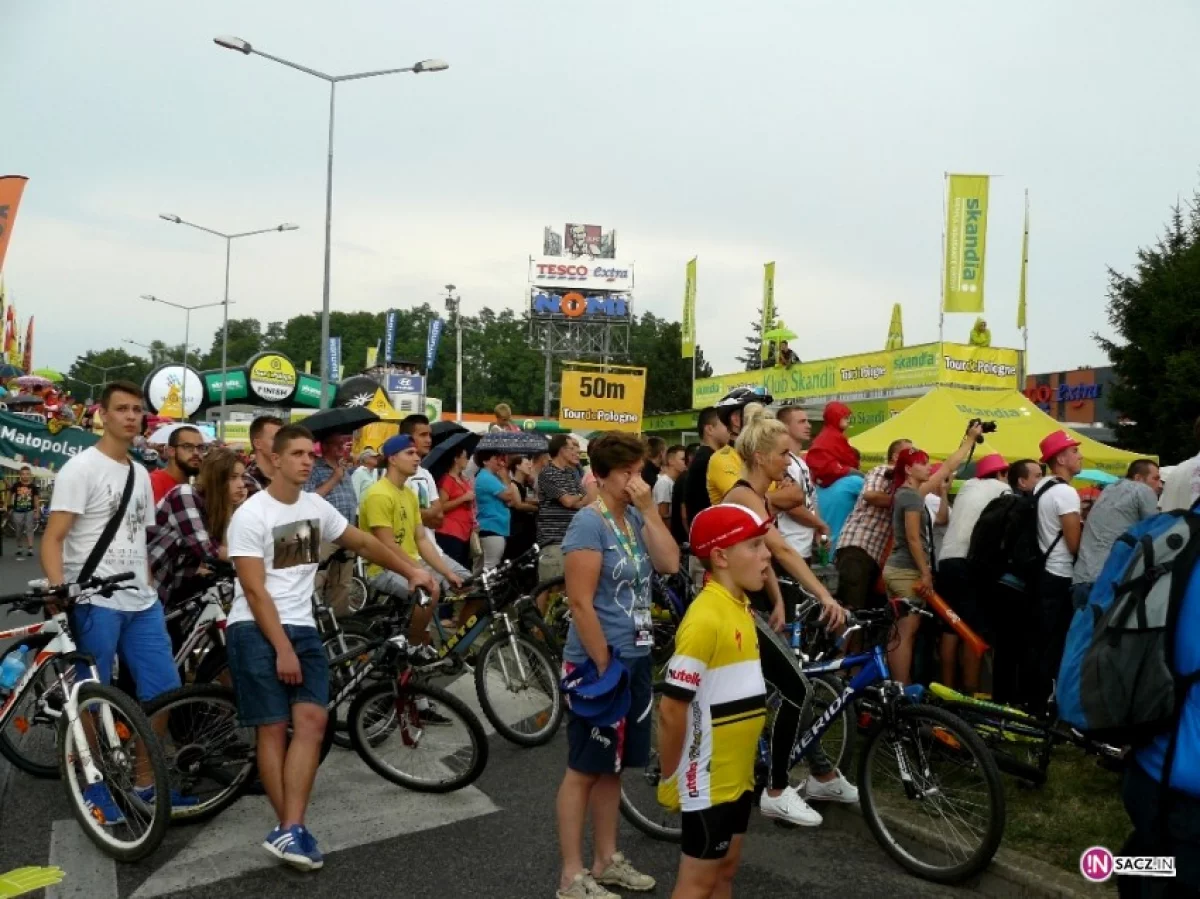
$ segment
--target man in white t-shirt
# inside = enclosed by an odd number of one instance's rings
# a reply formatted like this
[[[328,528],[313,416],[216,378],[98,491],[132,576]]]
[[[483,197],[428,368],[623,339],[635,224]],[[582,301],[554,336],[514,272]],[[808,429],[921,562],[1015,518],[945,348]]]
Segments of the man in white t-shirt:
[[[328,663],[311,608],[322,543],[333,543],[412,580],[428,579],[413,562],[353,526],[322,496],[302,490],[312,471],[315,455],[312,434],[298,424],[281,428],[274,438],[272,460],[276,472],[268,487],[245,502],[234,514],[227,533],[228,553],[237,570],[237,585],[226,628],[226,642],[241,726],[257,729],[257,758],[259,774],[278,821],[262,845],[270,854],[302,870],[316,870],[324,864],[316,840],[305,826],[305,814],[316,773],[326,725],[329,681]]]
[[[769,496],[772,509],[781,513],[777,519],[777,527],[793,548],[810,564],[813,560],[815,546],[818,539],[828,545],[831,529],[821,518],[815,487],[809,467],[801,455],[811,436],[811,425],[806,411],[800,406],[785,406],[778,411],[777,418],[788,427],[790,457],[787,482]]]
[[[1056,677],[1072,615],[1071,590],[1074,563],[1081,542],[1082,526],[1080,495],[1069,483],[1082,469],[1083,458],[1078,448],[1081,444],[1059,429],[1040,441],[1043,463],[1049,466],[1050,476],[1039,484],[1035,492],[1037,500],[1039,549],[1046,554],[1045,568],[1036,591],[1039,605],[1040,619],[1037,635],[1039,642],[1039,670],[1035,696],[1049,698],[1052,682]]]
[[[665,450],[662,466],[652,488],[653,500],[663,521],[669,526],[670,522],[672,498],[675,482],[686,469],[684,461],[685,449],[682,445],[673,445]]]
[[[41,547],[41,564],[51,586],[79,582],[82,574],[101,578],[133,573],[127,587],[107,596],[97,595],[71,609],[72,631],[79,649],[94,658],[100,681],[109,683],[118,650],[134,681],[138,700],[145,703],[181,686],[162,609],[149,578],[146,528],[154,523],[155,506],[149,473],[129,455],[144,415],[143,394],[135,384],[115,381],[104,389],[101,399],[105,432],[97,444],[72,457],[57,475],[51,501],[51,513]],[[102,782],[85,788],[83,795],[93,815],[102,816],[106,825],[115,826],[126,819]],[[130,478],[133,486],[120,525],[90,573],[83,570],[118,508]],[[135,791],[143,801],[153,802],[154,784],[135,783]],[[171,795],[174,806],[197,805],[197,798]]]
[[[433,534],[444,522],[444,512],[438,487],[430,471],[422,465],[406,482],[406,487],[417,496],[423,526]],[[432,449],[432,431],[428,416],[414,413],[408,416],[401,422],[400,433],[411,437],[413,444],[423,461]],[[445,563],[463,581],[471,576],[471,572],[449,557],[434,540],[431,545]]]

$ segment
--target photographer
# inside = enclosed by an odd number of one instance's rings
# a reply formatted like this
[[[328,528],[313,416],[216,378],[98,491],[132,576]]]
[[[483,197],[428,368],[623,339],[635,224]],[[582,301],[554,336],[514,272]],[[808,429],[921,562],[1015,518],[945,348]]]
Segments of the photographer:
[[[983,430],[983,423],[973,419],[959,447],[934,475],[931,471],[928,454],[914,447],[903,450],[898,455],[893,473],[895,489],[892,507],[892,520],[894,536],[893,550],[883,570],[883,577],[890,598],[908,600],[919,605],[924,603],[916,593],[917,586],[933,590],[933,573],[936,562],[933,549],[933,522],[925,503],[925,497],[941,489],[942,484],[952,480],[957,469],[964,463]],[[910,683],[913,644],[920,618],[916,616],[905,616],[896,623],[900,642],[889,652],[889,662],[894,679],[905,684]]]

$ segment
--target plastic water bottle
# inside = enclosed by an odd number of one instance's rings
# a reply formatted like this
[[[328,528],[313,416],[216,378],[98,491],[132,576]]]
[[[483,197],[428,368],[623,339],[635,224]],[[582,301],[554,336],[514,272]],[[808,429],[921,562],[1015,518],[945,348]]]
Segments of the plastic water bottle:
[[[801,647],[802,625],[799,613],[799,605],[794,611],[794,619],[791,625],[790,644],[793,651],[799,654]]]
[[[0,693],[9,694],[18,683],[25,672],[27,666],[26,661],[28,646],[22,645],[17,652],[9,654],[0,665]]]

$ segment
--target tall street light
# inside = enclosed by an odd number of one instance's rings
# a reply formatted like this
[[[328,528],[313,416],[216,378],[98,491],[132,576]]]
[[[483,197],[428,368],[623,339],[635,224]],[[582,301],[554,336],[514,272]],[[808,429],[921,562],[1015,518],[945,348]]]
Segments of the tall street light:
[[[190,305],[179,304],[171,301],[164,300],[153,295],[141,295],[141,299],[152,302],[170,306],[185,311],[185,334],[183,358],[182,397],[183,418],[187,419],[187,370],[190,347],[190,313],[195,310],[222,306],[226,306],[226,317],[229,301],[225,301],[213,303]]]
[[[427,59],[408,67],[338,75],[330,75],[257,50],[248,41],[232,36],[219,36],[213,39],[216,45],[248,55],[254,54],[326,81],[330,86],[327,165],[324,270],[321,327],[321,388],[320,409],[328,408],[328,393],[330,378],[329,354],[330,330],[330,272],[333,158],[336,84],[342,82],[400,73],[419,74],[446,70],[450,65],[443,60]]]
[[[118,371],[125,368],[132,367],[135,363],[131,362],[123,363],[118,365],[102,367],[83,360],[78,360],[81,364],[94,369],[101,373],[101,390],[108,385],[108,373],[112,371]]]
[[[445,303],[447,312],[452,318],[456,333],[456,421],[461,424],[463,413],[462,385],[463,365],[462,342],[461,307],[461,297],[453,295],[456,288],[454,284],[446,284],[445,288],[447,292]]]
[[[298,230],[299,226],[291,223],[285,223],[274,227],[237,233],[225,233],[184,220],[174,214],[159,214],[159,218],[172,223],[184,225],[222,238],[226,243],[224,303],[226,307],[223,321],[222,338],[222,375],[220,417],[218,428],[218,437],[223,441],[227,401],[228,359],[228,315],[231,245],[233,240],[261,234]]]

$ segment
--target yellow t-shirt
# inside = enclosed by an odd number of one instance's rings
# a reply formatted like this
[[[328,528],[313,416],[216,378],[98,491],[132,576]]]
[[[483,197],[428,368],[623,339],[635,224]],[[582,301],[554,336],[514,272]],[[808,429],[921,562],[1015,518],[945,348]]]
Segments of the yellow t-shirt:
[[[682,759],[673,777],[659,780],[658,801],[671,810],[698,811],[736,800],[753,786],[758,741],[766,720],[766,688],[762,673],[755,622],[747,601],[736,597],[712,579],[689,607],[677,631],[675,651],[660,689],[663,695],[689,703]]]
[[[706,484],[710,500],[713,505],[721,504],[725,496],[742,476],[744,465],[743,460],[732,444],[718,451],[711,457],[707,470]]]
[[[376,527],[388,527],[392,529],[397,547],[416,563],[420,558],[416,540],[417,528],[421,522],[419,503],[416,493],[405,488],[397,488],[387,477],[383,477],[366,491],[360,504],[359,513],[359,526],[369,533]],[[368,567],[368,575],[374,577],[384,569],[373,564]]]

